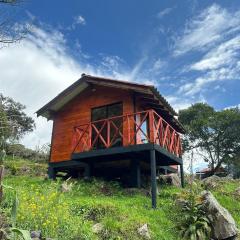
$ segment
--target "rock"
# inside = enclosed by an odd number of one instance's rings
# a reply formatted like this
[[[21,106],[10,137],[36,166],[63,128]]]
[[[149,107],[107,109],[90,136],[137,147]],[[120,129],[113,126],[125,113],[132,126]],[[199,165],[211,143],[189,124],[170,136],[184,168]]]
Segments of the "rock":
[[[111,187],[105,184],[102,184],[99,189],[101,193],[105,195],[105,196],[109,196],[113,195],[113,191],[112,191]]]
[[[217,187],[219,182],[221,179],[221,178],[215,175],[208,177],[202,180],[202,182],[203,186],[207,189],[211,189]]]
[[[64,192],[70,192],[72,190],[73,184],[74,183],[68,183],[68,181],[66,181],[62,183],[61,187],[61,191]]]
[[[144,225],[137,229],[139,235],[143,237],[145,239],[151,239],[148,228],[147,224],[144,224]]]
[[[213,196],[211,192],[207,191],[203,191],[201,194],[202,197],[204,210],[205,210],[209,219],[210,219],[213,231],[213,238],[216,239],[220,240],[225,239],[232,238],[237,235],[238,228],[237,230],[236,224],[233,218],[229,212],[219,204],[215,197]]]
[[[26,174],[31,172],[31,168],[27,166],[22,166],[20,170],[21,170],[22,174],[26,173],[24,174]]]
[[[102,224],[101,223],[97,223],[93,225],[92,228],[93,233],[96,233],[97,234],[103,231],[104,228]]]
[[[32,231],[31,230],[30,235],[33,240],[40,240],[42,237],[41,231]]]
[[[133,196],[137,194],[140,194],[144,196],[151,196],[151,191],[146,189],[140,188],[125,188],[124,191],[125,194],[128,195]]]
[[[183,199],[178,198],[180,199],[176,199],[175,203],[177,203],[175,204],[181,208],[184,208],[186,205],[187,207],[188,201]]]
[[[235,191],[235,195],[240,197],[240,187],[238,187]]]
[[[160,183],[165,184],[171,185],[179,187],[181,186],[181,181],[178,175],[179,174],[173,173],[172,174],[164,175],[160,175],[159,178],[158,177]]]

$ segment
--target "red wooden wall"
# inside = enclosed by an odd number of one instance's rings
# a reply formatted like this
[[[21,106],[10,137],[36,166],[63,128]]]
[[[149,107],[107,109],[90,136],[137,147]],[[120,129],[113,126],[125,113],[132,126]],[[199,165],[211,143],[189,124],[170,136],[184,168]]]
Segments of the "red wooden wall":
[[[123,114],[134,113],[133,100],[132,93],[125,90],[118,89],[99,86],[95,87],[95,91],[90,90],[92,89],[87,89],[78,96],[71,101],[60,111],[54,116],[53,132],[52,139],[52,147],[51,151],[50,162],[58,162],[72,159],[71,158],[72,148],[73,133],[73,129],[75,125],[76,126],[87,123],[91,121],[91,108],[97,107],[110,104],[119,102],[123,102]]]

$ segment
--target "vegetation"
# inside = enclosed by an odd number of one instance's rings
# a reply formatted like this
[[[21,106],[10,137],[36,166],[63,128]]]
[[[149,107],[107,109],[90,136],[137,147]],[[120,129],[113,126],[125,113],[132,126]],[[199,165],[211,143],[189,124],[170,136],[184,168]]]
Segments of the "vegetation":
[[[6,97],[1,94],[0,95],[0,117],[2,117],[0,120],[0,125],[1,129],[0,132],[0,137],[4,136],[5,140],[14,139],[18,140],[25,134],[34,130],[35,126],[34,120],[25,113],[24,111],[26,107],[22,104],[16,101],[9,97]]]
[[[158,206],[157,210],[151,209],[150,198],[142,191],[130,192],[123,189],[116,183],[108,183],[98,180],[85,181],[81,180],[77,181],[72,181],[73,186],[71,191],[65,192],[61,191],[62,180],[52,181],[45,179],[43,176],[46,170],[46,164],[42,163],[42,170],[29,161],[21,159],[12,159],[8,157],[5,161],[5,165],[9,174],[13,165],[17,166],[16,176],[8,175],[5,179],[4,184],[12,187],[17,191],[19,202],[16,220],[16,227],[21,229],[30,230],[41,230],[44,237],[50,237],[56,239],[140,239],[137,229],[147,222],[152,239],[183,239],[180,233],[179,224],[188,222],[187,226],[198,221],[203,225],[205,221],[202,217],[202,213],[198,209],[198,200],[197,195],[202,189],[198,182],[197,189],[192,191],[188,187],[185,191],[171,186],[161,186],[160,194],[158,198]],[[239,197],[234,195],[235,189],[239,186],[239,182],[237,180],[223,183],[213,192],[222,205],[228,209],[235,219],[239,227],[240,225],[240,205]],[[10,220],[12,207],[14,202],[15,196],[13,191],[6,188],[4,198],[1,204],[1,208],[5,216]],[[181,210],[174,201],[180,197],[191,202],[189,209]],[[97,234],[93,233],[92,226],[97,223],[103,224],[103,230]],[[32,170],[26,172],[19,170],[23,166]],[[207,231],[207,229],[200,227],[201,231]],[[38,176],[34,176],[34,171]],[[188,239],[188,234],[184,239]],[[197,214],[197,221],[195,217]]]
[[[16,13],[16,6],[20,6],[23,7],[23,2],[25,1],[19,0],[0,0],[0,6],[1,10],[0,15],[0,48],[9,44],[19,41],[25,36],[28,31],[29,33],[29,27],[25,24],[24,26],[22,23],[21,28],[19,24],[16,24],[16,22],[13,17]]]
[[[45,144],[41,146],[36,147],[33,151],[33,149],[26,148],[24,145],[20,144],[5,144],[5,150],[7,155],[11,156],[12,159],[17,158],[22,158],[31,160],[34,162],[47,162],[47,161],[49,158],[50,149],[50,145],[49,144]]]
[[[183,198],[182,203],[180,199],[181,204],[179,206],[179,210],[178,210],[181,214],[179,218],[178,216],[179,222],[177,226],[180,231],[180,235],[182,239],[201,240],[208,240],[210,237],[211,231],[210,220],[207,218],[206,213],[204,210],[202,200],[199,194],[201,192],[201,188],[194,182],[193,182],[190,187],[190,188],[182,192],[181,194]]]
[[[239,167],[240,151],[240,109],[238,108],[227,109],[219,111],[217,111],[212,107],[204,103],[197,103],[187,109],[179,111],[179,119],[186,129],[187,133],[185,137],[184,142],[185,151],[189,151],[195,149],[202,158],[208,163],[212,170],[212,174],[223,164],[228,165],[232,164],[237,167]]]

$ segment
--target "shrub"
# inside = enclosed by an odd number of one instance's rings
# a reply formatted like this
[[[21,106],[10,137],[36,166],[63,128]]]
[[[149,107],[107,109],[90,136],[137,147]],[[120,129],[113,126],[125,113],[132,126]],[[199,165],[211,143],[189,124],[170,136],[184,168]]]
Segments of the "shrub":
[[[180,213],[178,217],[178,221],[177,228],[178,228],[180,232],[180,236],[182,239],[199,240],[206,240],[210,239],[211,230],[210,223],[209,219],[206,216],[206,214],[203,208],[201,197],[198,195],[199,191],[197,184],[193,183],[191,186],[190,190],[186,191],[182,194],[182,199],[178,202],[180,202],[181,208],[179,209]]]

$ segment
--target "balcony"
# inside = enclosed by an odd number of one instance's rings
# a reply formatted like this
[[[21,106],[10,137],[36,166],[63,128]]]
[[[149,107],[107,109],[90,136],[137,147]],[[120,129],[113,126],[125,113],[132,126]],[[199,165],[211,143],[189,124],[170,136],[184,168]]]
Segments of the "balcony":
[[[79,154],[84,152],[88,152],[93,150],[108,149],[116,147],[126,147],[134,145],[141,145],[149,143],[155,144],[166,150],[169,153],[181,159],[182,153],[181,138],[179,133],[159,115],[152,109],[150,110],[108,118],[106,119],[95,121],[80,125],[75,127],[73,132],[72,153],[75,154]]]

